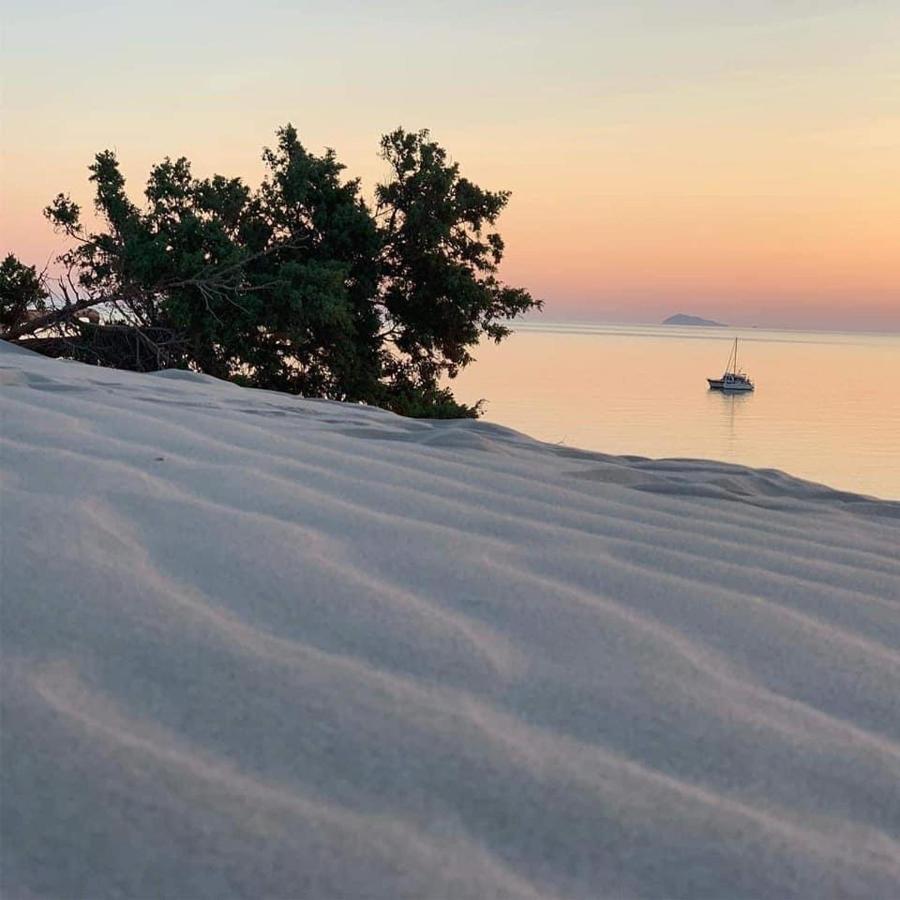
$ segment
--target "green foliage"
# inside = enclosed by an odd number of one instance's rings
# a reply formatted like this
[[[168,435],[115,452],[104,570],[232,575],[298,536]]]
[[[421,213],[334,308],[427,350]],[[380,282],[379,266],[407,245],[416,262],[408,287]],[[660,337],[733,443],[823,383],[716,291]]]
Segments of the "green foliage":
[[[14,254],[9,253],[0,264],[0,327],[4,331],[20,324],[30,310],[38,311],[44,309],[47,295],[41,279],[34,266],[28,266],[20,262]]]
[[[102,230],[89,233],[82,224],[79,206],[60,194],[44,212],[53,225],[76,243],[63,258],[81,289],[107,303],[115,321],[175,336],[183,365],[255,386],[380,404],[411,416],[477,416],[478,408],[458,404],[441,381],[472,361],[471,350],[483,335],[499,341],[509,332],[503,322],[540,305],[523,290],[503,286],[496,277],[504,244],[493,228],[510,195],[486,191],[467,181],[427,132],[396,131],[382,138],[382,156],[390,164],[391,178],[376,189],[377,207],[373,212],[363,200],[358,180],[346,179],[332,149],[317,157],[304,148],[291,124],[278,130],[275,147],[264,149],[265,176],[255,191],[236,178],[195,179],[185,158],[163,160],[151,170],[142,207],[129,200],[118,162],[112,151],[99,153],[90,169]]]
[[[395,379],[383,387],[382,392],[373,400],[377,404],[404,416],[418,418],[454,419],[461,418],[476,418],[480,415],[484,401],[480,400],[474,405],[466,405],[456,401],[450,389],[432,384],[418,384],[400,379]]]
[[[505,248],[499,234],[491,229],[510,198],[507,192],[489,192],[460,176],[458,164],[450,163],[443,148],[429,139],[428,130],[412,133],[399,129],[381,138],[381,156],[391,167],[392,179],[375,190],[383,239],[381,302],[399,354],[398,369],[405,377],[433,388],[443,372],[452,378],[473,359],[470,351],[484,334],[499,343],[510,331],[502,322],[541,305],[524,290],[506,287],[495,276]]]

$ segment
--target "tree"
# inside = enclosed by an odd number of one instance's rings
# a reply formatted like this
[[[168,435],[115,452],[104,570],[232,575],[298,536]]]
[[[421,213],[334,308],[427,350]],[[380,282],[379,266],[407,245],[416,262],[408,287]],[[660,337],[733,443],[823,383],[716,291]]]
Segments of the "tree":
[[[446,413],[453,410],[452,394],[439,388],[442,375],[453,377],[474,359],[471,352],[483,335],[499,343],[510,332],[504,322],[541,305],[527,291],[502,285],[496,275],[505,247],[499,234],[492,229],[509,199],[510,193],[486,191],[460,175],[458,164],[449,162],[445,150],[431,140],[427,129],[414,133],[398,129],[381,138],[381,156],[390,166],[392,178],[376,188],[377,210],[382,232],[382,279],[379,301],[386,327],[383,333],[390,339],[396,352],[386,368],[390,374],[389,393],[430,401]],[[458,405],[457,413],[471,415],[478,411]]]
[[[187,159],[167,159],[152,168],[145,192],[147,203],[143,211],[128,200],[118,162],[112,152],[99,153],[91,169],[96,208],[106,227],[98,233],[87,233],[81,225],[80,209],[62,194],[45,211],[52,223],[77,243],[62,259],[80,290],[110,306],[118,318],[143,331],[177,336],[183,364],[222,378],[237,378],[251,385],[343,399],[361,399],[373,393],[380,373],[377,314],[370,301],[376,285],[378,239],[374,222],[360,197],[358,182],[340,180],[342,168],[330,150],[321,158],[305,151],[291,125],[279,130],[277,147],[263,151],[267,171],[261,187],[254,193],[238,179],[194,179]]]
[[[0,264],[0,328],[5,332],[11,329],[22,326],[29,321],[32,313],[38,313],[44,310],[47,293],[42,280],[34,266],[28,266],[20,262],[14,254],[9,253]]]
[[[269,356],[256,362],[257,380],[266,372],[266,385],[340,399],[366,400],[374,397],[381,374],[381,344],[378,313],[371,300],[377,290],[379,237],[372,215],[361,197],[359,180],[341,181],[342,166],[331,149],[319,157],[308,152],[299,141],[296,130],[290,125],[279,130],[276,148],[263,151],[267,173],[256,198],[253,232],[266,238],[253,249],[261,251],[248,270],[261,289],[267,327],[260,341]]]
[[[102,227],[94,233],[83,227],[80,207],[62,193],[44,210],[47,217],[74,245],[58,259],[64,269],[48,310],[29,324],[2,324],[7,337],[20,338],[41,329],[56,329],[56,338],[33,347],[86,360],[134,368],[182,366],[251,385],[337,399],[361,400],[419,416],[477,415],[477,408],[457,404],[444,382],[472,360],[471,350],[483,335],[499,342],[509,331],[503,322],[541,304],[523,290],[504,286],[496,278],[504,244],[493,228],[510,195],[485,191],[465,179],[427,132],[408,133],[400,129],[382,138],[382,156],[391,166],[391,179],[377,187],[374,213],[362,198],[359,180],[346,179],[333,150],[315,156],[300,143],[296,130],[289,124],[278,130],[275,146],[262,152],[266,170],[261,185],[254,191],[237,178],[195,179],[187,158],[166,159],[152,168],[140,207],[129,198],[116,155],[107,150],[97,155],[89,170]],[[105,324],[79,322],[78,313],[93,306],[105,310]]]

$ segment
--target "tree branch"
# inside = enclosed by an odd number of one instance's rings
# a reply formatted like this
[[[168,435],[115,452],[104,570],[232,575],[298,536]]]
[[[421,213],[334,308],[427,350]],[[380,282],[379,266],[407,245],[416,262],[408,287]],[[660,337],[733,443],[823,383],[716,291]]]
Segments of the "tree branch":
[[[13,326],[4,333],[0,333],[0,339],[13,341],[25,335],[29,335],[69,320],[81,311],[105,303],[114,301],[117,297],[85,297],[67,304],[63,307],[50,310],[41,315]]]

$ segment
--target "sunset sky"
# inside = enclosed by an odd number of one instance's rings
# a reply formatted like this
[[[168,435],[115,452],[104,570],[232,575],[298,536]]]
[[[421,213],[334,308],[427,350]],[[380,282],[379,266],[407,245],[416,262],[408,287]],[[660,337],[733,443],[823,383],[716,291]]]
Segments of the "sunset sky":
[[[817,328],[900,329],[900,1],[746,0],[651,0],[576,2],[294,2],[288,0],[145,2],[5,0],[2,12],[2,202],[0,246],[41,267],[62,246],[39,212],[59,190],[89,204],[86,167],[97,150],[115,148],[137,197],[150,165],[166,155],[188,155],[197,174],[241,175],[255,183],[261,174],[260,152],[279,124],[292,121],[311,150],[331,146],[369,192],[385,170],[376,155],[379,135],[397,125],[429,128],[475,182],[514,193],[500,226],[508,247],[503,276],[546,300],[545,318],[654,322],[674,312],[696,313],[735,323]]]

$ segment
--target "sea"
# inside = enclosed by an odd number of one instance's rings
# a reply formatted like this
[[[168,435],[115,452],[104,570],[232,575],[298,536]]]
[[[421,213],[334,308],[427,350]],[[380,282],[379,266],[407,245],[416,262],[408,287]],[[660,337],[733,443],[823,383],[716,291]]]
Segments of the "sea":
[[[527,322],[516,325],[513,334],[500,344],[484,343],[476,349],[477,360],[450,383],[458,400],[469,403],[484,399],[484,419],[514,428],[543,441],[608,453],[663,458],[711,459],[764,468],[773,468],[835,488],[900,501],[900,334],[820,332],[725,327]],[[757,387],[752,394],[728,394],[708,389],[706,378],[722,375],[735,337],[738,341],[739,367],[749,374]]]

